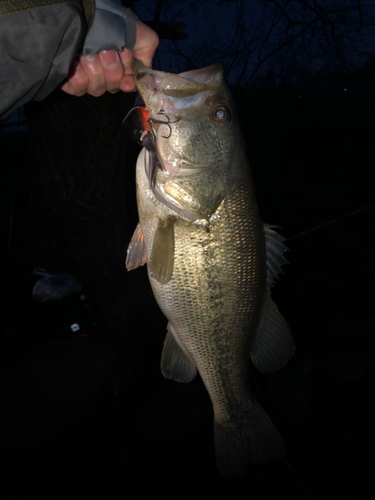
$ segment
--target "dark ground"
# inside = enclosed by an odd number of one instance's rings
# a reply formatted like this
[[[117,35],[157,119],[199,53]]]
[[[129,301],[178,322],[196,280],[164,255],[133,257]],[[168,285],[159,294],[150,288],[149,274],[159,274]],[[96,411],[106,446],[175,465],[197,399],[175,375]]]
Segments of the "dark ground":
[[[257,145],[250,153],[263,219],[268,223],[282,225],[281,233],[288,239],[290,265],[272,294],[293,332],[297,352],[286,368],[269,377],[252,372],[256,394],[283,435],[288,448],[288,459],[253,468],[242,479],[222,479],[214,464],[211,403],[199,378],[186,386],[163,379],[158,366],[167,323],[152,297],[144,267],[127,274],[122,263],[136,221],[130,167],[126,177],[126,217],[123,221],[123,232],[111,229],[111,214],[63,219],[69,216],[29,211],[30,174],[25,140],[20,136],[9,147],[18,152],[16,189],[13,194],[14,165],[9,161],[2,170],[4,280],[2,293],[1,396],[2,487],[5,499],[56,499],[73,494],[89,499],[94,493],[109,498],[140,498],[160,495],[166,499],[184,499],[208,495],[213,498],[256,499],[286,496],[290,499],[363,498],[374,469],[374,312],[375,244],[374,208],[346,217],[341,216],[374,203],[374,127],[341,126],[332,120],[331,127],[309,120],[282,127],[270,120],[271,126],[249,127],[246,133]],[[76,295],[55,303],[35,303],[30,294],[37,278],[30,273],[36,267],[73,274],[82,284],[85,300]],[[12,240],[6,261],[11,200],[14,193]],[[298,237],[300,232],[336,218],[334,223]],[[69,327],[74,321],[83,326],[75,336]],[[131,165],[137,150],[130,150],[128,160]],[[275,98],[276,106],[281,107],[286,100]]]

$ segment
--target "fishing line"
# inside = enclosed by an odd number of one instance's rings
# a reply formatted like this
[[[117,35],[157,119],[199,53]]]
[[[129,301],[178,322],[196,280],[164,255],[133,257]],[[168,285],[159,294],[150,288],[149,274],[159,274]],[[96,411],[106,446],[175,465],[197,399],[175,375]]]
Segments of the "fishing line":
[[[345,219],[351,217],[368,210],[375,208],[375,203],[366,207],[363,207],[350,212],[339,217],[337,217],[326,222],[314,226],[286,239],[285,242],[288,242],[300,238],[304,236],[320,229],[328,226]]]
[[[295,476],[299,483],[307,493],[313,500],[316,500],[316,498],[311,492],[303,483],[288,461],[288,460],[284,458],[283,460],[286,464],[294,476]]]

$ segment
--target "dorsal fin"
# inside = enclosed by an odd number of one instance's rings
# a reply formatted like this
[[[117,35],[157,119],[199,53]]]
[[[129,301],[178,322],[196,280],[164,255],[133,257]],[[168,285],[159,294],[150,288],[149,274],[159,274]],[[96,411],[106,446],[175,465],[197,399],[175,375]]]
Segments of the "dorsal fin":
[[[264,309],[257,334],[250,353],[251,361],[260,373],[273,373],[285,366],[294,352],[295,348],[292,336],[291,336],[288,325],[270,296],[268,291]]]
[[[264,307],[258,331],[253,343],[250,356],[253,364],[261,373],[271,373],[276,371],[287,364],[295,349],[293,339],[290,333],[288,325],[271,298],[269,289],[274,285],[279,273],[283,273],[281,266],[288,262],[282,253],[289,250],[284,243],[284,238],[272,229],[278,226],[272,226],[264,224],[266,247],[267,283],[268,290]]]
[[[278,279],[278,274],[283,273],[281,266],[288,263],[287,259],[284,257],[283,253],[289,250],[284,243],[283,243],[285,239],[278,233],[271,228],[278,227],[264,224],[266,247],[267,278],[267,288],[270,289],[274,284],[276,279]]]

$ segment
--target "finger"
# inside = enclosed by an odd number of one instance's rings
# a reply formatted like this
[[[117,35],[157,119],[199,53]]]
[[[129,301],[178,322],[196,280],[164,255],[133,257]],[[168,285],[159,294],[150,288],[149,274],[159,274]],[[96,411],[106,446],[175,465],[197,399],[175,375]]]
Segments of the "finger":
[[[121,53],[120,54],[120,58],[122,62],[124,69],[125,74],[132,74],[132,66],[133,52],[127,48],[123,48]]]
[[[120,57],[123,65],[124,71],[124,76],[121,81],[119,88],[124,92],[132,92],[136,90],[135,82],[132,73],[132,65],[133,53],[131,50],[124,48],[120,54]]]
[[[159,38],[155,31],[145,24],[138,20],[137,19],[136,23],[136,42],[132,50],[133,56],[141,61],[145,66],[151,67],[153,57],[156,50],[159,44]]]
[[[81,64],[77,56],[72,63],[68,77],[66,82],[62,85],[60,87],[63,91],[71,95],[77,96],[81,96],[85,94],[87,90],[89,83],[88,77]]]
[[[88,77],[89,82],[87,92],[91,95],[97,97],[105,93],[106,91],[106,84],[105,80],[104,69],[100,60],[97,54],[93,54],[88,56],[83,57],[79,57],[80,62],[82,66]]]
[[[127,93],[132,92],[134,92],[136,89],[135,83],[134,79],[132,75],[128,74],[123,77],[120,83],[119,88],[122,91]]]
[[[117,51],[113,50],[107,51],[102,51],[98,53],[101,63],[103,67],[106,84],[106,90],[111,93],[116,93],[119,89],[120,83],[125,73],[124,67]]]

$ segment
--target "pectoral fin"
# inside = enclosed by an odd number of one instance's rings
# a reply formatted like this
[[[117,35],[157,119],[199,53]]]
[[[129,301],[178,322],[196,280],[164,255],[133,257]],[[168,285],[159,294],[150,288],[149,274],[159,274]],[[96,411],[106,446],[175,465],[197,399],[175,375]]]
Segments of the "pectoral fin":
[[[150,273],[152,277],[162,284],[168,283],[171,278],[173,273],[174,257],[174,218],[169,218],[165,220],[160,220],[154,237],[150,261],[148,263]]]
[[[127,271],[133,270],[143,265],[147,262],[146,251],[145,247],[143,234],[142,229],[140,223],[138,223],[127,250],[126,263],[125,261]]]
[[[295,348],[292,336],[291,336],[288,325],[270,296],[267,293],[266,305],[261,320],[258,332],[256,337],[250,354],[251,360],[255,367],[262,373],[272,373],[285,366],[294,352]]]
[[[173,335],[173,329],[169,322],[167,328],[167,333],[164,344],[161,361],[161,370],[164,377],[178,382],[187,383],[194,379],[196,377],[197,371],[196,366],[184,352],[178,344]]]

